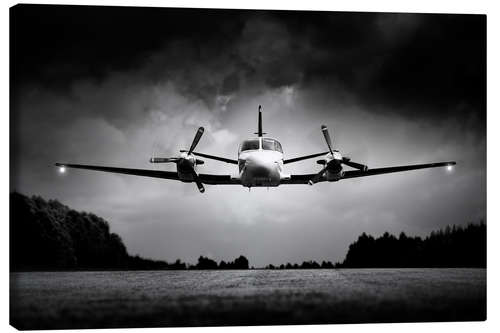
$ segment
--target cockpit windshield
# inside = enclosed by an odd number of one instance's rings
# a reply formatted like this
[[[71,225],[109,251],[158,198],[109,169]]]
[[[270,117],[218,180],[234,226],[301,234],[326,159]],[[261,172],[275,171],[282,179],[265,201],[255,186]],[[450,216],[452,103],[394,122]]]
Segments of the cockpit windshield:
[[[253,150],[258,150],[259,148],[259,139],[249,139],[251,140],[247,140],[242,143],[240,151]]]
[[[262,144],[262,148],[265,150],[270,150],[277,151],[283,153],[282,148],[279,142],[273,139],[265,138],[263,138]]]

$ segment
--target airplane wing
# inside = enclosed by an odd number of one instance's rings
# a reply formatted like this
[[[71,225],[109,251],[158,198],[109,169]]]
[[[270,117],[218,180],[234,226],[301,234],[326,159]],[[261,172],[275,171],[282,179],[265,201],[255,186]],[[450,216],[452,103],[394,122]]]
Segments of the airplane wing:
[[[203,174],[199,174],[199,177],[202,182],[202,183],[210,185],[240,185],[241,183],[239,178],[233,178],[229,175],[223,175]]]
[[[156,178],[176,180],[180,181],[177,172],[156,170],[138,169],[125,168],[101,166],[87,165],[74,164],[56,163],[55,165],[59,167],[64,167],[106,172],[123,174]],[[240,180],[236,178],[233,178],[229,175],[222,175],[200,174],[198,176],[202,183],[213,185],[221,185],[240,184]]]
[[[221,161],[227,163],[234,164],[238,165],[238,161],[236,160],[220,157],[212,155],[205,154],[197,152],[193,152],[193,154],[199,156],[204,157],[210,159]]]
[[[312,158],[324,155],[328,153],[328,151],[326,152],[324,152],[310,155],[302,156],[290,159],[287,159],[282,162],[285,164],[296,162],[303,160]]]
[[[449,162],[443,162],[424,164],[410,165],[400,166],[386,167],[382,168],[368,169],[367,171],[357,170],[349,170],[344,172],[342,179],[362,177],[390,173],[407,171],[428,168],[451,166],[456,164],[456,162],[453,161]]]
[[[450,162],[444,162],[424,164],[397,166],[380,168],[370,169],[366,171],[358,170],[349,170],[344,172],[343,177],[338,180],[361,177],[391,173],[407,171],[429,168],[449,166],[455,165],[457,163],[453,161]],[[306,184],[316,176],[316,172],[312,174],[307,174],[291,175],[291,179],[283,179],[280,184]],[[321,182],[326,181],[325,177],[323,176],[316,182]]]
[[[280,184],[308,184],[309,181],[314,178],[316,174],[302,174],[298,175],[291,175],[290,179],[282,179],[280,182]],[[321,179],[320,181],[325,181],[325,179]]]

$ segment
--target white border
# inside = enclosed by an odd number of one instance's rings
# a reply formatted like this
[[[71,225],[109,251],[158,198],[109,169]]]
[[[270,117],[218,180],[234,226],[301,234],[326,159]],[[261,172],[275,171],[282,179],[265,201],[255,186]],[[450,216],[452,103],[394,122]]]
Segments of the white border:
[[[305,329],[323,332],[334,330],[345,332],[358,332],[364,330],[375,332],[419,332],[424,331],[435,332],[440,331],[467,332],[479,330],[499,331],[499,289],[500,277],[496,255],[500,251],[497,239],[499,235],[498,202],[498,176],[495,172],[495,166],[500,165],[498,156],[499,146],[498,114],[499,110],[498,96],[500,89],[498,80],[500,55],[498,46],[500,14],[495,1],[470,0],[466,1],[451,1],[423,0],[416,1],[376,0],[348,0],[332,2],[321,0],[293,1],[261,0],[233,2],[233,1],[212,0],[205,2],[199,0],[173,1],[164,0],[100,1],[93,0],[81,1],[42,1],[33,0],[20,2],[28,3],[105,5],[161,7],[235,8],[356,11],[398,12],[487,14],[488,38],[487,42],[488,72],[488,124],[487,128],[488,142],[487,157],[488,161],[487,188],[488,197],[487,216],[488,240],[488,267],[487,271],[488,305],[488,318],[487,322],[463,323],[388,324],[348,325],[245,327],[237,327],[238,331],[245,332],[256,330],[271,330],[275,332],[300,332]],[[2,327],[14,331],[8,324],[9,307],[8,232],[8,193],[7,189],[9,182],[9,136],[8,132],[9,120],[9,54],[8,49],[9,31],[9,7],[19,2],[9,1],[5,3],[0,21],[2,46],[1,89],[3,110],[0,114],[0,122],[4,128],[0,133],[0,156],[5,157],[1,167],[1,176],[3,188],[0,211],[3,215],[1,226],[2,239],[0,252],[2,265],[1,282],[0,314]],[[213,332],[233,330],[234,326],[224,328],[147,329],[158,331],[194,331]],[[135,333],[146,329],[134,329]],[[113,332],[126,332],[123,330],[113,330]]]

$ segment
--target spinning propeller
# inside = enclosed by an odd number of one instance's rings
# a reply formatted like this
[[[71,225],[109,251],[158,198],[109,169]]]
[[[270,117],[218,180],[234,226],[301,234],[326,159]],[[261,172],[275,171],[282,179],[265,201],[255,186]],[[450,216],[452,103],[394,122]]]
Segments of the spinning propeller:
[[[363,171],[368,171],[368,166],[358,163],[350,161],[352,160],[348,157],[342,157],[339,151],[332,149],[332,141],[330,136],[326,125],[322,125],[321,129],[330,152],[323,160],[317,160],[318,164],[323,164],[324,166],[321,171],[316,174],[309,182],[310,186],[318,182],[321,178],[327,171],[336,172],[340,172],[342,169],[341,164],[344,164],[356,169]]]
[[[199,191],[203,193],[205,189],[195,169],[195,165],[199,165],[204,163],[204,161],[197,159],[193,154],[193,152],[201,138],[204,132],[204,128],[200,127],[196,133],[192,143],[189,150],[180,150],[181,154],[177,157],[154,157],[150,158],[150,163],[176,163],[178,172],[180,176],[184,175],[184,179],[185,178],[192,178],[198,187]],[[189,177],[185,177],[186,175]]]

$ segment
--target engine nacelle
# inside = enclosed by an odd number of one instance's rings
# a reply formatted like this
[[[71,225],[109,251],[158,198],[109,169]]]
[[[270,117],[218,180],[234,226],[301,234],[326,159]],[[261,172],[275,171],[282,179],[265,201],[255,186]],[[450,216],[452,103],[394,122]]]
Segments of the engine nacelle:
[[[343,173],[343,169],[342,165],[341,160],[335,159],[331,159],[326,166],[326,171],[324,175],[327,181],[337,181],[342,177]]]
[[[326,165],[326,171],[324,175],[327,181],[337,181],[341,178],[343,174],[342,159],[341,153],[335,150],[334,149],[333,154],[328,154],[325,159]]]
[[[180,180],[185,182],[189,182],[194,181],[193,170],[196,171],[196,165],[198,164],[195,157],[191,154],[192,155],[188,155],[186,152],[182,152],[180,156],[179,160],[176,165],[177,165],[177,172]]]
[[[331,172],[327,170],[324,175],[327,181],[331,182],[340,180],[343,177],[344,171],[342,171],[342,167],[338,172]]]
[[[343,176],[343,172],[342,161],[343,159],[339,151],[334,150],[332,153],[328,153],[325,158],[317,161],[317,163],[322,165],[326,168],[324,176],[327,181],[338,181]]]

